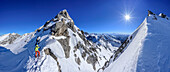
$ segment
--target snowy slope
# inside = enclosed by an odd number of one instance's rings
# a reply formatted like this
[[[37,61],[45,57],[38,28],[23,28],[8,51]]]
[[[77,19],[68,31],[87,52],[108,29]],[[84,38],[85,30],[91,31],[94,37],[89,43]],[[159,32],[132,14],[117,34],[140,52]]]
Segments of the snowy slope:
[[[131,36],[129,36],[128,42],[129,41],[130,41],[129,43],[122,54],[112,63],[103,71],[106,72],[170,72],[170,52],[170,43],[169,45],[170,38],[169,40],[170,34],[168,33],[170,30],[170,21],[168,17],[164,18],[161,17],[153,14],[149,14],[149,15]],[[130,39],[130,38],[132,35],[132,39]]]

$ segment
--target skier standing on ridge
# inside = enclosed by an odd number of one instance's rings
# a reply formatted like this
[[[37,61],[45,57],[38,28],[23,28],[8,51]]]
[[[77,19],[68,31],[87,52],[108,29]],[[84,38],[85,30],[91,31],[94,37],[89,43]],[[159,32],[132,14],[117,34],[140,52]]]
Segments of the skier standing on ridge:
[[[40,55],[40,53],[38,49],[41,48],[37,45],[36,44],[35,51],[35,57],[37,57],[37,51],[38,53],[38,58]]]

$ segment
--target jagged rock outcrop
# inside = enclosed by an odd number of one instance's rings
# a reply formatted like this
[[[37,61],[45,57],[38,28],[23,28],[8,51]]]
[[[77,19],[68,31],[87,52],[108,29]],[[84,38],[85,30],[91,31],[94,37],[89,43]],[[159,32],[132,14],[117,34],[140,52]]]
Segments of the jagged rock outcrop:
[[[69,28],[74,32],[76,32],[76,30],[74,26],[74,22],[70,16],[69,15],[66,9],[65,9],[62,11],[58,14],[56,14],[58,15],[54,17],[60,20],[61,19],[63,23],[67,20],[65,18],[66,18],[70,21],[66,24],[68,28]],[[62,18],[63,16],[64,18]]]
[[[65,35],[63,36],[68,36],[68,34],[67,27],[68,29],[67,25],[62,22],[57,22],[59,23],[54,24],[52,27],[51,31],[52,35],[56,36],[60,36]]]
[[[83,52],[81,54],[83,59],[85,59],[86,55],[87,57],[86,61],[87,63],[92,65],[94,70],[96,70],[96,66],[94,65],[98,62],[98,58],[96,54],[97,53],[96,48],[92,47],[88,48],[82,44],[80,43],[82,42],[78,42],[76,46],[74,47],[74,51],[72,52],[76,52],[79,48],[79,50],[83,50]],[[78,64],[80,63],[77,62],[77,58],[75,59]]]
[[[155,15],[152,11],[148,10],[148,16],[151,14]]]
[[[64,50],[65,53],[65,57],[68,58],[69,58],[70,53],[70,49],[69,42],[70,37],[65,38],[67,39],[62,39],[58,40],[62,46]]]
[[[86,63],[92,64],[94,70],[96,70],[95,64],[98,62],[98,59],[96,54],[88,56],[86,61],[88,62]]]
[[[76,63],[79,65],[80,65],[81,61],[79,57],[77,58],[75,58]]]
[[[157,20],[157,18],[154,13],[149,10],[148,11],[148,16],[154,15],[153,16],[152,20],[153,18],[153,20]]]
[[[161,16],[163,18],[167,17],[166,16],[165,14],[161,13],[158,15]]]
[[[36,30],[38,32],[42,31],[41,30],[42,28],[44,32],[45,31],[49,29],[51,29],[51,34],[55,36],[68,36],[68,32],[67,29],[69,28],[74,32],[76,32],[76,28],[74,26],[74,22],[73,21],[67,12],[67,10],[65,10],[61,11],[58,15],[57,13],[57,16],[54,17],[56,18],[53,18],[45,23],[45,24]],[[54,23],[56,24],[51,24]]]
[[[65,9],[61,11],[53,18],[57,18],[61,19],[63,17],[67,18],[72,20],[68,13],[66,9]]]
[[[90,45],[89,41],[86,39],[85,35],[83,30],[81,30],[81,33],[79,33],[77,32],[81,39],[84,41],[85,45]]]
[[[54,60],[56,60],[58,68],[58,72],[62,72],[61,69],[61,67],[57,59],[57,58],[53,53],[53,51],[52,53],[50,48],[45,48],[47,49],[44,49],[45,54],[50,55],[52,57],[53,57]]]
[[[76,32],[76,30],[74,26],[74,22],[68,22],[67,25],[68,29],[69,28],[74,32]]]

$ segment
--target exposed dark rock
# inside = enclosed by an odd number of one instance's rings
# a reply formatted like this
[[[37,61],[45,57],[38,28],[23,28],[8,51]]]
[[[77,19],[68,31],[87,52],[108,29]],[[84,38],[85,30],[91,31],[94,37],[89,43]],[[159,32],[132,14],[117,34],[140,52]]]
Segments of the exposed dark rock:
[[[86,55],[86,52],[83,52],[82,54],[82,58],[85,59]]]
[[[102,57],[106,60],[107,60],[105,56]]]
[[[77,68],[80,70],[80,67]]]
[[[61,20],[63,23],[64,25],[66,20],[64,18],[63,17]]]
[[[59,18],[59,14],[58,14],[53,18]]]
[[[49,48],[45,49],[44,50],[45,54],[50,55],[51,51],[51,49]]]
[[[80,31],[80,29],[77,30]]]
[[[68,30],[66,29],[69,28],[74,32],[76,32],[76,29],[75,29],[73,20],[71,19],[66,10],[61,11],[57,16],[57,19],[59,19],[60,17],[61,21],[58,22],[54,25],[53,25],[51,30],[52,34],[52,35],[59,36],[63,35],[66,36],[69,34],[64,31]],[[62,16],[70,20],[71,21],[66,24],[66,20],[63,18],[61,19],[61,15]]]
[[[109,65],[109,61],[106,61],[104,65],[106,67],[110,66]]]
[[[72,35],[76,37],[76,34],[74,34]]]
[[[97,52],[95,47],[90,47],[89,49],[93,51],[93,52]]]
[[[74,45],[74,52],[78,51],[76,50],[78,49],[83,46],[82,45],[79,41],[78,43],[75,47]]]
[[[148,16],[151,14],[155,14],[149,10],[148,11]]]
[[[81,32],[84,36],[84,31],[82,30],[81,31]]]
[[[64,11],[59,11],[61,12],[54,17],[57,18],[59,20],[60,20],[62,16],[71,20],[72,23],[73,21],[69,15],[66,9],[62,10]]]
[[[65,57],[68,58],[69,58],[70,53],[70,49],[69,42],[70,37],[65,38],[67,39],[62,39],[58,40],[62,46],[64,50],[65,53]]]
[[[76,63],[79,65],[80,65],[81,61],[79,57],[77,58],[75,58]]]
[[[132,38],[132,36],[130,36],[130,41]]]
[[[76,50],[80,48],[86,49],[84,48],[86,47],[82,44],[80,43],[82,42],[78,42],[76,46],[74,47],[75,49]]]
[[[94,70],[96,70],[95,64],[96,64],[98,60],[96,55],[92,55],[88,56],[86,61],[87,61],[88,64],[92,64]]]
[[[74,32],[76,32],[76,30],[74,26],[74,22],[68,22],[67,25],[68,29],[69,28]]]
[[[97,47],[97,50],[98,48],[101,53],[101,48]]]
[[[48,21],[44,24],[44,28],[45,27],[52,21],[50,20]]]
[[[45,54],[52,56],[56,61],[57,59],[57,58],[52,52],[50,48],[45,48],[47,49],[44,49]]]
[[[95,65],[97,62],[98,61],[97,56],[94,52],[97,52],[96,49],[97,48],[91,47],[89,49],[87,48],[82,44],[80,43],[82,42],[78,42],[76,46],[73,48],[75,49],[74,52],[81,48],[85,51],[81,54],[83,59],[85,59],[86,55],[87,57],[86,52],[88,55],[90,56],[88,56],[86,61],[88,62],[86,63],[92,64],[94,71],[96,69]],[[93,53],[91,56],[90,53]]]
[[[40,32],[41,30],[42,29],[37,29],[37,32]]]
[[[74,54],[75,57],[78,57],[76,56],[78,55]]]
[[[45,48],[47,49],[44,49],[45,54],[50,55],[57,63],[58,68],[58,72],[63,72],[61,70],[61,66],[60,66],[56,56],[54,55],[50,48]]]
[[[52,34],[53,35],[58,36],[65,35],[63,36],[68,36],[67,28],[66,24],[63,24],[63,22],[59,22],[53,25],[51,30]]]
[[[162,16],[160,17],[164,18],[166,17],[166,15],[162,13],[158,16]]]
[[[66,9],[65,9],[58,14],[61,15],[66,18],[70,18],[70,17]]]
[[[52,18],[51,21],[55,22],[60,20]]]
[[[74,54],[77,50],[73,50]]]
[[[158,19],[154,16],[154,18],[152,19],[156,20]]]
[[[84,41],[85,45],[90,45],[89,41],[87,40],[85,36],[83,30],[81,35],[79,32],[77,32],[80,38]]]
[[[89,51],[87,47],[82,44],[80,43],[82,42],[78,42],[76,46],[74,48],[75,50],[72,52],[76,52],[77,50],[77,49],[82,48],[85,52],[89,54]]]
[[[47,31],[48,29],[49,28],[44,28],[43,31]]]

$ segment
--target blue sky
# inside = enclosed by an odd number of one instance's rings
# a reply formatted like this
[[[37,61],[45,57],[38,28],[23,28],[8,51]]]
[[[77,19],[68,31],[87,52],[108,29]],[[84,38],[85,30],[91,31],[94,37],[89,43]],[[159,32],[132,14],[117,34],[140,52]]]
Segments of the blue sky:
[[[165,13],[166,15],[170,16],[170,11],[169,9],[170,5],[170,1],[168,0],[0,0],[0,34],[13,33],[13,32],[21,34],[33,32],[36,29],[41,26],[47,21],[51,19],[56,16],[58,12],[66,8],[69,14],[72,18],[77,26],[82,30],[92,33],[132,33],[142,22],[147,15],[147,11],[148,9],[152,11],[157,14],[161,12]],[[129,14],[132,18],[128,21],[125,20],[124,17],[125,14]]]

